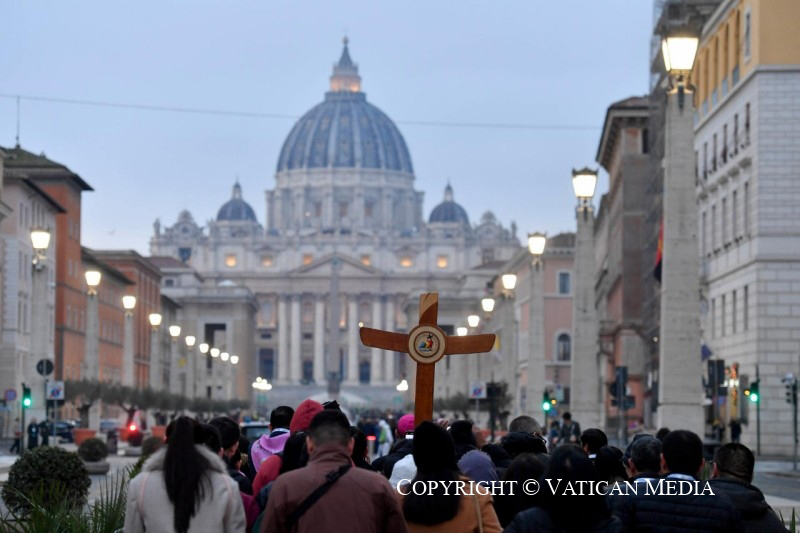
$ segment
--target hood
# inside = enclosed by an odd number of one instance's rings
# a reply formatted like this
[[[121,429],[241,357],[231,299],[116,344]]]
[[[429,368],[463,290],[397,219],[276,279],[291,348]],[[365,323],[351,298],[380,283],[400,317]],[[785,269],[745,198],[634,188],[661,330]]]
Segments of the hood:
[[[314,416],[323,410],[323,405],[311,399],[307,399],[299,404],[292,418],[290,425],[291,434],[308,429]]]
[[[221,458],[213,453],[203,445],[194,445],[196,450],[205,458],[209,461],[210,470],[223,474],[227,474],[227,468]],[[154,453],[151,457],[147,459],[142,467],[142,472],[151,472],[162,471],[167,446],[164,446]]]
[[[749,484],[735,480],[729,479],[718,478],[709,480],[710,487],[716,494],[718,490],[725,493],[731,500],[741,514],[744,520],[756,518],[763,516],[770,508],[766,501],[762,492],[757,488]]]
[[[283,451],[285,444],[291,434],[288,431],[274,436],[270,436],[267,434],[262,435],[257,441],[260,446],[271,455]]]
[[[403,480],[412,480],[416,477],[417,469],[414,460],[413,455],[409,454],[395,463],[390,477],[389,482],[393,489],[397,491],[397,484]]]
[[[474,481],[479,482],[490,483],[498,481],[498,475],[494,465],[489,455],[481,451],[474,450],[465,454],[458,463],[459,470],[465,475]]]

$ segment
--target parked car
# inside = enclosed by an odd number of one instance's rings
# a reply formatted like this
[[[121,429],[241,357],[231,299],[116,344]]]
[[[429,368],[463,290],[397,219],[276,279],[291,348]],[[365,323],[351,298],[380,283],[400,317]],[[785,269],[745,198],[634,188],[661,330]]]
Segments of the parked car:
[[[121,423],[116,419],[101,419],[99,429],[99,431],[102,435],[111,431],[117,431],[121,428]]]
[[[60,420],[55,422],[55,433],[56,437],[59,442],[66,442],[70,443],[74,441],[72,431],[77,426],[74,422],[67,420]]]
[[[265,421],[261,421],[257,422],[246,422],[241,424],[241,433],[252,443],[266,433],[269,433],[269,423]]]

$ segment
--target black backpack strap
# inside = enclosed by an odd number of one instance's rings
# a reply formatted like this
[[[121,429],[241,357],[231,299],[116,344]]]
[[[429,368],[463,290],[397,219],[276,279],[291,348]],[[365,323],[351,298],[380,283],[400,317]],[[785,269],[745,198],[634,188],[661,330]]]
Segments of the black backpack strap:
[[[312,506],[325,494],[336,481],[340,478],[352,467],[352,463],[348,463],[329,473],[326,476],[326,481],[311,493],[299,506],[294,509],[285,522],[285,530],[290,533],[297,524],[299,520],[311,506]]]

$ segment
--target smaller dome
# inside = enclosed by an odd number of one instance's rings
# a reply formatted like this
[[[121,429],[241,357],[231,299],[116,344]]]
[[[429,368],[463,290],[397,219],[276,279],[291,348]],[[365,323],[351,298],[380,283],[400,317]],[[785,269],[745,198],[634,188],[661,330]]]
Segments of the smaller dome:
[[[248,221],[257,222],[256,216],[254,211],[250,205],[242,199],[241,188],[237,180],[233,188],[232,198],[221,207],[217,216],[217,221]]]
[[[445,188],[444,201],[435,207],[432,211],[429,218],[429,223],[462,223],[469,227],[469,219],[465,209],[453,200],[453,190],[449,183]]]

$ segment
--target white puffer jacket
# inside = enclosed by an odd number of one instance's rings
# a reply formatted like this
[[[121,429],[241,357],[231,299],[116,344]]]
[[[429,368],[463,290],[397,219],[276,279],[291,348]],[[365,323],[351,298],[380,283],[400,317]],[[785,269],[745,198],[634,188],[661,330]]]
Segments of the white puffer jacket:
[[[163,474],[163,465],[166,449],[162,448],[144,463],[142,470],[129,484],[124,531],[128,533],[174,533],[174,508],[168,497]],[[204,488],[202,501],[198,502],[196,514],[190,520],[188,533],[244,533],[246,528],[245,514],[236,482],[228,475],[221,459],[203,446],[194,446],[209,462],[210,467]]]

